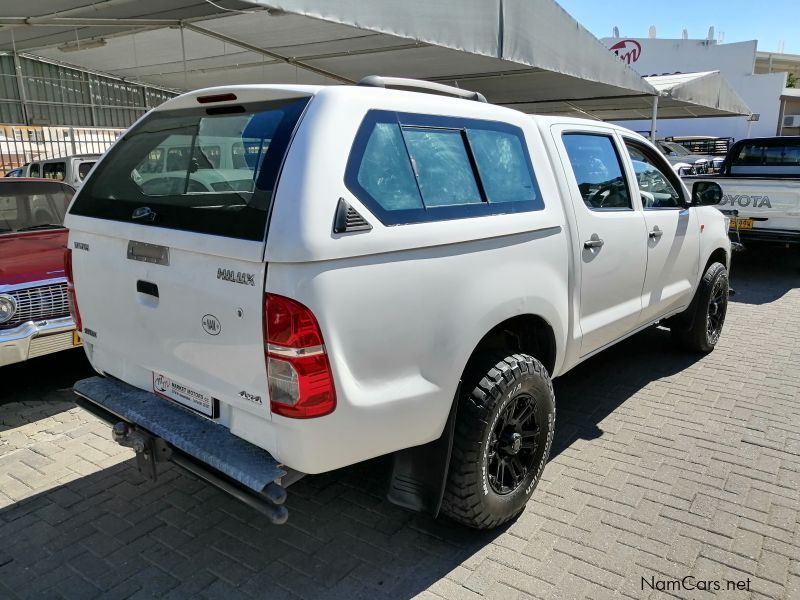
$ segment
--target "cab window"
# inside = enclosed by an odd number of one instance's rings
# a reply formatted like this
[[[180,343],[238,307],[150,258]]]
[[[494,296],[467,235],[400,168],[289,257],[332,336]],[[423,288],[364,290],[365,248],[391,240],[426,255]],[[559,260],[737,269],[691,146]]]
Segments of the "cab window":
[[[95,160],[90,162],[83,162],[79,164],[78,169],[78,180],[83,181],[91,170],[95,163]]]
[[[674,180],[675,176],[670,167],[665,167],[645,146],[627,139],[625,143],[631,159],[635,175],[637,180],[643,207],[647,209],[684,209],[684,201],[678,185]]]
[[[42,164],[42,177],[55,180],[62,181],[65,179],[66,171],[66,162],[52,162]]]
[[[632,210],[631,198],[622,168],[622,164],[614,142],[608,135],[589,133],[565,133],[562,137],[579,190],[585,204],[591,210]]]

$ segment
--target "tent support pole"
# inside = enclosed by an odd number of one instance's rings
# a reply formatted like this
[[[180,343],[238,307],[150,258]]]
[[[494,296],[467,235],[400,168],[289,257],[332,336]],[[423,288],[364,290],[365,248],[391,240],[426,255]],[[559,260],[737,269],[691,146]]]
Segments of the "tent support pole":
[[[180,37],[182,57],[183,74],[184,82],[184,86],[188,91],[188,77],[187,64],[185,43],[184,34],[184,27],[182,23],[180,26]]]
[[[653,96],[653,105],[652,110],[651,123],[650,140],[655,143],[656,135],[657,120],[658,106],[658,96]]]

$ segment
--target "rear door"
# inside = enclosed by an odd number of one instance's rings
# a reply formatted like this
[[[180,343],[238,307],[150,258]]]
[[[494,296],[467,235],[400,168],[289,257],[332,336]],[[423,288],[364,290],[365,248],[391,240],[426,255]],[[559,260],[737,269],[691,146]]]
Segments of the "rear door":
[[[674,172],[659,153],[640,141],[633,138],[623,137],[633,172],[632,180],[640,197],[647,229],[647,270],[642,292],[642,322],[653,321],[673,310],[688,305],[691,301],[693,290],[698,274],[700,255],[700,227],[696,212],[688,208],[689,199],[685,197],[683,188]]]
[[[641,311],[641,291],[645,276],[647,256],[647,237],[644,219],[626,180],[618,138],[613,131],[600,128],[576,131],[565,127],[556,127],[555,134],[563,141],[559,149],[570,180],[572,202],[577,228],[575,253],[580,259],[580,285],[579,324],[582,332],[581,357],[589,354],[620,338],[637,327]]]
[[[262,321],[265,268],[262,258],[270,203],[284,156],[308,98],[302,97],[215,109],[210,107],[154,112],[125,134],[103,159],[83,185],[67,217],[77,300],[88,355],[97,369],[139,387],[167,397],[209,416],[228,420],[231,406],[268,416],[267,388]],[[237,169],[218,170],[205,152],[206,139],[225,136],[257,147]],[[181,145],[190,148],[164,172],[147,168],[165,148]]]

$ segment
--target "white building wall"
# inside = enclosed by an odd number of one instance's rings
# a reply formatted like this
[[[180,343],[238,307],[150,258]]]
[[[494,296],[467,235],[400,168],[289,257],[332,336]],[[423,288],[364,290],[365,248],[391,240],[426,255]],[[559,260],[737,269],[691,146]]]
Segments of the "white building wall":
[[[773,136],[777,132],[781,93],[785,87],[786,74],[778,73],[754,75],[757,41],[722,44],[706,40],[630,38],[602,38],[602,42],[639,73],[644,76],[719,70],[755,114],[760,113],[760,120],[752,124],[751,136]],[[657,137],[663,137],[674,135],[712,135],[739,139],[745,137],[747,132],[747,117],[722,117],[718,118],[672,119],[658,120]],[[623,126],[640,131],[650,131],[650,120],[619,122]]]

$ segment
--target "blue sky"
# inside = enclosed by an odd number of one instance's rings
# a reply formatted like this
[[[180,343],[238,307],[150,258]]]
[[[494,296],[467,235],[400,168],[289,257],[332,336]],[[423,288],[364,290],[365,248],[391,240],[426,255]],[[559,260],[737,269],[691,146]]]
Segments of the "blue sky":
[[[680,38],[684,27],[688,30],[689,38],[706,38],[709,26],[714,25],[717,33],[724,32],[724,43],[758,39],[758,51],[778,51],[778,44],[783,40],[785,53],[800,54],[800,1],[796,0],[707,0],[702,2],[651,0],[614,0],[610,2],[601,2],[597,0],[556,0],[560,5],[598,38],[611,36],[612,28],[617,25],[622,37],[647,37],[650,25],[656,25],[658,38]]]

